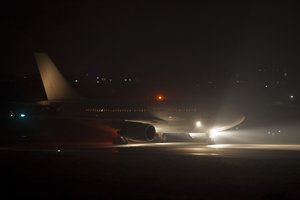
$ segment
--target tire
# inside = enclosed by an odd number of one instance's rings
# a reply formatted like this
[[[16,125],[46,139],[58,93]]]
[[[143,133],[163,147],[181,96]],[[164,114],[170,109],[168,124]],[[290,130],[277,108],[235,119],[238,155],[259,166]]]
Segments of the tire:
[[[126,138],[122,136],[118,136],[112,140],[112,144],[117,145],[121,145],[128,144],[128,142]]]

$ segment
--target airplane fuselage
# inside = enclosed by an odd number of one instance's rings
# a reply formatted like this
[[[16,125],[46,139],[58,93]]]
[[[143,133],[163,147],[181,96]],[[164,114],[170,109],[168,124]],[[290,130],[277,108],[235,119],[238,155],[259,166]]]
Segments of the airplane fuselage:
[[[134,122],[147,123],[153,125],[158,133],[208,133],[213,128],[218,128],[222,131],[226,125],[226,129],[236,125],[242,121],[243,121],[244,117],[241,113],[233,109],[223,109],[222,113],[218,113],[216,107],[210,106],[202,107],[199,105],[174,104],[167,102],[154,102],[150,103],[130,102],[104,101],[95,101],[84,102],[86,101],[78,102],[73,102],[49,103],[43,108],[47,110],[52,107],[55,111],[52,116],[59,117],[65,117],[93,119],[110,123],[117,122]],[[118,125],[116,125],[115,129],[119,129]]]

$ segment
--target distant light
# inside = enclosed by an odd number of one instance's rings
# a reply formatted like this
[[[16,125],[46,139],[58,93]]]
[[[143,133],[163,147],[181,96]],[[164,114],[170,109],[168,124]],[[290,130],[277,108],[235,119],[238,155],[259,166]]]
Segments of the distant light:
[[[22,118],[26,117],[27,116],[23,113],[21,113],[20,116]]]
[[[293,99],[295,97],[292,95],[290,95],[290,98]]]
[[[162,95],[157,95],[156,100],[159,101],[164,101],[165,99],[166,98]]]
[[[78,79],[75,79],[76,84],[78,81]]]
[[[265,85],[265,88],[268,88],[268,85]]]
[[[99,76],[95,77],[98,79],[99,79]]]
[[[10,117],[13,117],[15,115],[11,114],[10,113]]]
[[[97,84],[99,84],[99,81],[97,81]]]
[[[60,153],[62,151],[58,149],[57,152]]]
[[[196,121],[195,125],[197,126],[195,127],[199,127],[198,128],[202,126],[202,125],[201,121]]]

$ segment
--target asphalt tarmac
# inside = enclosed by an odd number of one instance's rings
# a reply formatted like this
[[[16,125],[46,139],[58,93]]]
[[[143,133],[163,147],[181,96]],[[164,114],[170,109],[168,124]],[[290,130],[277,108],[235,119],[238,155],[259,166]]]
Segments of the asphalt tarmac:
[[[46,145],[30,144],[19,144],[0,148],[1,170],[1,195],[7,199],[126,199],[235,199],[300,199],[300,145],[225,144],[207,145],[196,143],[159,143],[116,145],[97,143],[78,144],[50,144]]]

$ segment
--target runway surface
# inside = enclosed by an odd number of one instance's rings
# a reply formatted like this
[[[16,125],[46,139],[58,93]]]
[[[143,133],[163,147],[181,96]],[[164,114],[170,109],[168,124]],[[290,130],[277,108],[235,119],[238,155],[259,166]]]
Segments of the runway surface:
[[[300,145],[296,144],[223,144],[207,145],[199,143],[146,143],[138,144],[116,145],[101,143],[69,143],[63,144],[59,143],[45,144],[22,144],[5,147],[0,147],[0,151],[46,152],[63,153],[81,153],[107,154],[126,153],[129,155],[141,155],[147,153],[165,155],[170,155],[177,156],[175,155],[196,156],[205,156],[209,157],[211,156],[239,158],[248,157],[248,156],[259,157],[276,154],[280,153],[285,153],[289,154],[300,153]]]
[[[2,194],[11,199],[17,198],[44,199],[62,198],[83,199],[122,199],[126,198],[135,199],[256,199],[300,199],[300,145],[258,144],[225,144],[207,145],[195,143],[160,143],[117,145],[94,143],[86,143],[84,144],[57,144],[39,145],[27,144],[0,147],[1,171],[2,182],[6,184]]]

